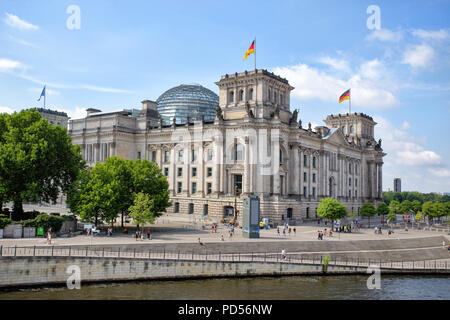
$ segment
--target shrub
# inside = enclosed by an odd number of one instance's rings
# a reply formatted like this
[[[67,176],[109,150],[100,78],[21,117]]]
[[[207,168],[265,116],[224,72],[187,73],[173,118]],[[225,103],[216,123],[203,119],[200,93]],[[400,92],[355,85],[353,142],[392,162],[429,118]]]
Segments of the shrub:
[[[8,218],[0,218],[0,229],[4,229],[4,227],[12,222],[12,220]]]
[[[19,222],[24,227],[36,227],[36,224],[35,219],[29,219],[27,220],[23,220]]]
[[[39,214],[34,220],[34,226],[37,227],[43,227],[44,231],[48,231],[51,227],[52,232],[57,232],[61,229],[64,219],[63,217],[46,214]]]

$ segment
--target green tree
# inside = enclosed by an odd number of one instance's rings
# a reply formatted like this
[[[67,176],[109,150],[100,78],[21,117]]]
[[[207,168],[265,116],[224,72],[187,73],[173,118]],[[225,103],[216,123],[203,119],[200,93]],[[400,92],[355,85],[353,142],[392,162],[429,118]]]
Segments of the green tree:
[[[382,203],[379,203],[376,210],[377,214],[381,215],[383,218],[384,221],[384,216],[388,214],[389,213],[389,209],[388,205],[384,202],[380,202]]]
[[[433,217],[434,213],[433,201],[426,201],[422,206],[422,213],[427,216],[428,216],[429,219]]]
[[[415,214],[416,214],[422,210],[422,205],[420,201],[418,200],[413,200],[412,203],[412,212],[413,210]]]
[[[329,197],[327,198],[323,198],[320,203],[317,209],[317,215],[325,219],[332,220],[332,227],[334,224],[334,220],[337,220],[343,218],[347,215],[347,208],[341,203],[337,200]]]
[[[388,223],[395,222],[396,220],[396,214],[392,211],[390,211],[387,217],[387,219]]]
[[[98,163],[91,169],[80,175],[80,178],[71,190],[68,198],[68,202],[72,212],[80,215],[83,220],[88,221],[93,221],[96,225],[100,221],[104,221],[112,224],[117,217],[119,213],[124,214],[134,203],[136,195],[140,193],[148,194],[152,202],[152,211],[155,217],[160,213],[164,212],[171,204],[169,200],[168,182],[157,165],[146,160],[135,160],[137,161],[126,160],[116,157],[110,157],[103,163]]]
[[[376,210],[373,204],[368,202],[361,207],[360,211],[360,215],[363,216],[368,217],[369,221],[369,229],[370,227],[370,217],[374,216],[376,214]]]
[[[133,219],[134,223],[139,227],[143,228],[144,224],[148,222],[153,223],[156,218],[160,213],[154,205],[155,201],[151,199],[150,195],[141,192],[136,195],[133,205],[129,209],[129,214]]]
[[[401,209],[404,214],[409,214],[410,211],[412,211],[412,202],[408,200],[403,200],[405,201],[402,201],[401,205]]]
[[[47,202],[56,200],[61,191],[66,193],[84,165],[80,152],[80,146],[72,145],[71,138],[66,129],[59,126],[53,126],[35,110],[16,112],[10,115],[5,113],[0,115],[0,188],[4,193],[4,200],[13,201],[13,214],[16,219],[20,219],[23,215],[23,201],[36,201],[41,200]]]
[[[402,212],[401,204],[396,200],[394,200],[390,202],[389,207],[389,211],[390,215],[391,213],[395,215],[403,213]]]

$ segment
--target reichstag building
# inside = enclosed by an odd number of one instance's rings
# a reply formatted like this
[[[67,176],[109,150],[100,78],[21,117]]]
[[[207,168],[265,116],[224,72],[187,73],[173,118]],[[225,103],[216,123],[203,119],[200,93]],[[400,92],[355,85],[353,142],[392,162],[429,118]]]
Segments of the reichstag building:
[[[142,109],[102,112],[96,109],[88,109],[87,118],[70,120],[69,129],[73,143],[81,146],[84,160],[91,166],[111,156],[117,156],[127,159],[145,159],[156,162],[168,179],[172,203],[169,212],[199,215],[205,214],[215,219],[232,218],[236,200],[238,216],[242,222],[242,198],[248,195],[258,195],[261,202],[261,216],[277,222],[284,221],[317,218],[316,209],[322,198],[331,197],[338,199],[357,215],[361,206],[366,202],[379,203],[382,198],[382,178],[383,152],[380,141],[374,140],[374,128],[376,124],[370,116],[360,113],[328,115],[324,121],[325,125],[313,128],[302,123],[297,110],[291,112],[290,93],[294,88],[284,79],[265,70],[258,69],[241,73],[225,74],[216,84],[219,89],[219,96],[202,86],[193,84],[177,86],[163,93],[156,101],[142,100]]]

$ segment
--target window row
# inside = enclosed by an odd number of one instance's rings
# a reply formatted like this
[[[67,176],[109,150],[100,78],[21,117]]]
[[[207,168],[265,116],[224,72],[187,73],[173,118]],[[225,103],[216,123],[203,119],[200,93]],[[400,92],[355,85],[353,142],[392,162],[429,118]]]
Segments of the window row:
[[[183,175],[183,169],[182,167],[178,167],[177,170],[177,177],[182,177]],[[206,176],[208,177],[212,177],[212,169],[211,167],[207,167],[206,170]],[[191,168],[191,176],[193,177],[197,177],[197,168],[195,167],[193,168]],[[164,174],[167,178],[169,175],[169,169],[168,167],[164,167]]]
[[[170,161],[170,151],[165,150],[163,154],[163,162],[165,163],[169,163]],[[197,150],[193,149],[191,151],[191,161],[193,162],[197,161],[198,157],[198,153]],[[184,150],[178,150],[177,155],[177,161],[182,163],[183,159],[183,154]],[[213,157],[213,153],[212,149],[207,149],[207,161],[212,161]],[[151,156],[151,161],[156,163],[157,159],[157,153],[156,151],[152,151]],[[141,153],[139,151],[138,153],[138,159],[142,158],[141,157]]]
[[[191,185],[191,194],[193,194],[197,193],[197,184],[196,182],[192,182]],[[207,183],[206,186],[206,194],[211,194],[212,192],[212,183]],[[182,193],[183,189],[182,190],[183,184],[182,182],[177,182],[177,193]]]
[[[235,91],[233,90],[232,89],[229,93],[229,102],[231,103],[235,102]],[[244,90],[242,89],[241,88],[238,92],[238,100],[239,102],[244,101]],[[254,98],[254,89],[252,88],[251,87],[248,91],[248,96],[247,100],[253,100]]]

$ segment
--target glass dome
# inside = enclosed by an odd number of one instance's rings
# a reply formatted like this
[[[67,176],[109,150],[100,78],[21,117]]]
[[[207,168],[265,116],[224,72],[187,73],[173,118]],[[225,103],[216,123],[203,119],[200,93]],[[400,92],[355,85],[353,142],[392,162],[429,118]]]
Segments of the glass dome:
[[[219,102],[219,96],[212,91],[198,84],[182,84],[182,85],[172,88],[163,93],[156,101],[157,103],[157,109],[165,123],[171,124],[174,117],[177,124],[186,123],[187,117],[190,117],[191,121],[197,120],[200,121],[203,114],[205,121],[214,121],[215,117],[215,109]]]

